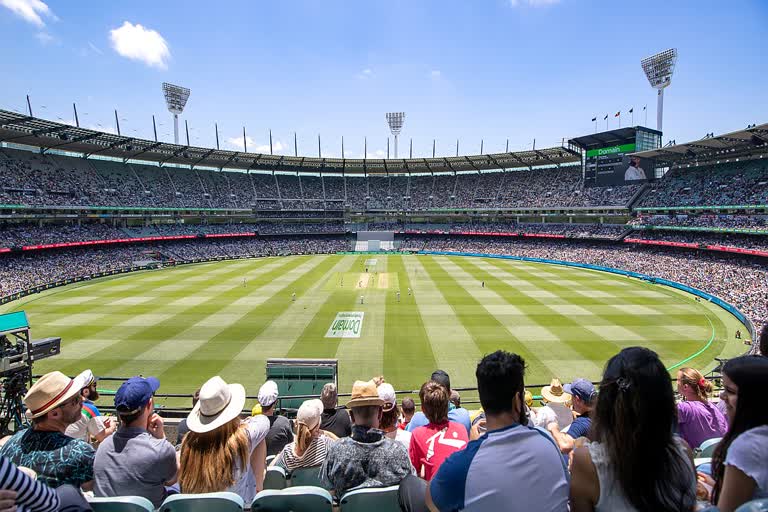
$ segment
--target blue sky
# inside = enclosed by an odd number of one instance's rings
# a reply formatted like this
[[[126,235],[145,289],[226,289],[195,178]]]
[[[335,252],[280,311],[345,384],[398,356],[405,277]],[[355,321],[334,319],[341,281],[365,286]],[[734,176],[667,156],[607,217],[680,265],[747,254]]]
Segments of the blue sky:
[[[156,114],[161,139],[172,140],[170,121],[160,89],[164,80],[189,87],[193,91],[183,116],[190,124],[193,145],[214,146],[214,122],[218,122],[222,147],[242,147],[242,126],[246,125],[250,151],[266,145],[271,128],[277,153],[293,154],[293,131],[298,133],[300,155],[317,156],[317,134],[322,134],[323,156],[340,156],[343,135],[346,157],[361,157],[366,134],[370,157],[385,151],[388,131],[384,115],[388,110],[407,112],[399,156],[407,155],[408,139],[414,138],[414,156],[431,156],[432,138],[437,139],[437,155],[452,154],[458,137],[462,154],[479,154],[481,138],[486,152],[502,151],[508,137],[511,149],[552,146],[567,138],[595,131],[591,118],[599,116],[598,128],[605,129],[604,115],[610,114],[610,128],[619,127],[614,112],[622,111],[622,126],[629,125],[628,109],[635,107],[634,124],[644,124],[643,105],[648,105],[648,126],[655,127],[656,96],[640,69],[639,59],[673,46],[680,54],[672,85],[665,91],[665,140],[686,141],[768,121],[768,28],[767,1],[642,1],[538,0],[242,1],[222,2],[0,0],[0,47],[4,48],[0,84],[0,108],[25,109],[25,94],[31,95],[35,115],[52,119],[72,120],[72,102],[77,102],[81,125],[114,130],[113,108],[119,109],[122,133],[151,138],[151,115]]]

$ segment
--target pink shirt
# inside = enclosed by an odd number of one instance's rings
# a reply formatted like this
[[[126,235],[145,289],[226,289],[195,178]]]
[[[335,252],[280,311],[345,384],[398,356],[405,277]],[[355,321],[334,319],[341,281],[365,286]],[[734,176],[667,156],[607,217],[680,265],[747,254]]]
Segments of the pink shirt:
[[[709,402],[691,401],[684,401],[677,404],[678,415],[679,435],[688,443],[691,448],[697,448],[704,441],[713,438],[722,437],[726,432],[728,427],[726,418],[720,410],[713,404]]]
[[[418,476],[429,481],[445,459],[455,452],[464,448],[468,442],[468,437],[466,429],[462,424],[447,420],[445,423],[437,424],[430,423],[425,426],[418,427],[413,430],[409,450],[409,456]]]

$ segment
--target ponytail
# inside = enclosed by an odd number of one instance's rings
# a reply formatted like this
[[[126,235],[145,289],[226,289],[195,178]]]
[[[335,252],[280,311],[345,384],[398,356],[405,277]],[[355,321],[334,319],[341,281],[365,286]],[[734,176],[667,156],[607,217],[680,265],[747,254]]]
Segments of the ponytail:
[[[703,401],[707,401],[709,397],[712,393],[714,388],[712,383],[706,379],[704,377],[699,371],[693,368],[687,367],[681,369],[679,375],[679,380],[681,384],[686,384],[693,388],[699,400]]]
[[[312,442],[312,433],[310,429],[305,423],[297,422],[296,434],[295,447],[295,451],[298,456],[302,456]]]

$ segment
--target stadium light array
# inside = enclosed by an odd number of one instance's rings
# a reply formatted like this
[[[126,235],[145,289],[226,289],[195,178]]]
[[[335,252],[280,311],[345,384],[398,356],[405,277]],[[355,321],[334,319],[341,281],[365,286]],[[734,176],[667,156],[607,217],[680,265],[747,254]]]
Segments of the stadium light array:
[[[398,138],[403,126],[405,116],[405,112],[391,112],[386,114],[386,118],[391,132],[394,137],[394,157],[397,158],[398,156]]]
[[[651,86],[657,90],[657,130],[662,132],[663,104],[663,90],[670,85],[678,55],[677,49],[672,48],[646,58],[641,60],[641,66]]]
[[[173,114],[174,124],[174,143],[179,144],[178,129],[178,117],[183,111],[191,92],[190,89],[165,82],[162,85],[164,95],[169,112]]]

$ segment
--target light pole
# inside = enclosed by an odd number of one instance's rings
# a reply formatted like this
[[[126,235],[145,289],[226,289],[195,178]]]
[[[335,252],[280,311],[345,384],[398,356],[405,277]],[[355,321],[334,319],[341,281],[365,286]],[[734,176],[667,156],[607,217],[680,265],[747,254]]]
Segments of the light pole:
[[[394,158],[398,158],[398,137],[402,129],[404,121],[405,116],[405,112],[392,112],[386,114],[386,118],[390,129],[394,137]]]
[[[671,79],[678,56],[677,49],[672,48],[646,58],[641,60],[641,65],[646,76],[651,86],[657,90],[657,130],[662,132],[663,104],[663,93],[664,89],[671,84]]]
[[[179,141],[178,130],[178,116],[182,113],[190,94],[190,89],[164,82],[162,87],[168,110],[173,114],[174,124],[174,143],[178,145]]]

